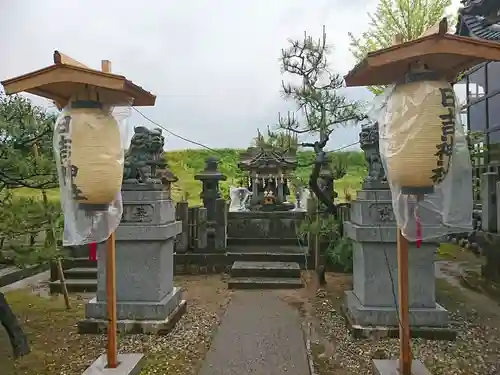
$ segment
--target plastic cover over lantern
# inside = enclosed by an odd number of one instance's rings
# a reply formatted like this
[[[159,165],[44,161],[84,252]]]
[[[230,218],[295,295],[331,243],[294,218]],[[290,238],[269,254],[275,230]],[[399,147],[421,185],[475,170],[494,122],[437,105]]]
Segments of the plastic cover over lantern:
[[[123,132],[127,131],[125,121],[130,115],[129,102],[119,107],[112,108],[96,101],[86,100],[73,100],[60,113],[55,124],[53,144],[60,184],[61,204],[65,218],[63,245],[68,246],[104,241],[119,225],[123,209],[121,197],[121,187],[123,176],[124,155]]]
[[[450,84],[446,81],[418,79],[412,82],[398,84],[390,86],[376,99],[370,114],[371,119],[378,122],[379,130],[380,153],[392,194],[393,207],[397,222],[404,236],[411,241],[427,240],[448,234],[465,231],[472,229],[472,169],[468,145],[463,125],[461,121],[458,101]]]

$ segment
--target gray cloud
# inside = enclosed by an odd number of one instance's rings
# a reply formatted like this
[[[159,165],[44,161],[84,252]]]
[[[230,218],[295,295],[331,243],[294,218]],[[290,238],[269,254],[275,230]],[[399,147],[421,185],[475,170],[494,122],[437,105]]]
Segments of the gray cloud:
[[[281,99],[279,90],[282,77],[279,70],[278,58],[289,37],[300,38],[305,29],[312,36],[320,36],[322,25],[326,25],[329,42],[334,45],[331,61],[334,69],[344,75],[355,63],[348,50],[348,31],[359,34],[365,27],[368,19],[365,12],[373,10],[376,0],[275,0],[271,1],[195,0],[174,1],[84,0],[75,1],[39,0],[10,1],[0,0],[0,12],[3,16],[0,25],[1,40],[0,79],[9,78],[50,64],[53,50],[57,49],[92,67],[100,67],[100,59],[110,59],[113,64],[113,71],[126,76],[158,96],[156,107],[139,109],[149,117],[183,136],[203,143],[211,147],[246,147],[257,129],[276,122],[277,111],[287,111],[287,104]],[[337,131],[329,146],[334,149],[356,141],[358,129],[350,128]],[[345,90],[351,99],[370,99],[370,93],[361,87]],[[188,148],[193,146],[168,135],[166,149]],[[148,125],[146,121],[134,114],[129,123]]]

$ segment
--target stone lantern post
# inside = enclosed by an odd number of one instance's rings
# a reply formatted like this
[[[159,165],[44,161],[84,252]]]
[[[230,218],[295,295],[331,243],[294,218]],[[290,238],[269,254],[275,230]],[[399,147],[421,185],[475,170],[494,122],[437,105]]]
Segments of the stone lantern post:
[[[386,333],[390,331],[398,332],[399,318],[394,296],[397,291],[397,257],[395,244],[397,224],[392,205],[392,198],[379,150],[379,137],[377,123],[363,128],[360,134],[360,145],[365,154],[369,175],[364,179],[362,187],[355,200],[351,202],[350,219],[344,223],[344,235],[353,240],[353,290],[346,291],[344,308],[349,318],[349,324],[356,328],[352,331],[356,337],[375,335],[377,331]],[[448,311],[436,303],[435,292],[434,255],[436,244],[426,240],[419,249],[412,243],[409,248],[409,265],[410,293],[409,306],[411,327],[416,328],[413,336],[431,334],[436,338],[453,338],[457,333],[448,327]]]
[[[211,156],[206,159],[204,170],[195,175],[195,179],[202,182],[202,191],[200,195],[204,206],[207,210],[207,237],[208,247],[211,249],[225,248],[225,235],[226,231],[225,226],[226,204],[225,200],[221,199],[219,187],[219,181],[226,181],[226,176],[218,170],[218,163],[215,157]]]
[[[182,231],[182,223],[176,220],[174,203],[170,196],[170,184],[177,179],[167,168],[163,160],[163,152],[164,139],[160,129],[148,129],[144,127],[136,127],[125,160],[122,189],[123,211],[122,219],[116,231],[116,287],[118,331],[133,334],[164,334],[171,330],[186,310],[186,302],[183,298],[181,288],[174,286],[174,239]],[[107,256],[105,243],[99,243],[97,250],[97,295],[85,305],[85,319],[78,322],[78,332],[83,333],[99,333],[106,329],[107,323],[106,274]],[[145,146],[155,145],[154,149]]]

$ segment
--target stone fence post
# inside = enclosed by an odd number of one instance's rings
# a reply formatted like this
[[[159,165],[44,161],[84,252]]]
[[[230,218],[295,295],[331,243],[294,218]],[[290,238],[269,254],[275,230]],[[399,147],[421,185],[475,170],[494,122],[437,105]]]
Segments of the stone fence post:
[[[176,220],[180,221],[181,223],[182,232],[177,235],[175,245],[175,253],[185,253],[188,249],[188,240],[189,242],[188,233],[189,229],[188,222],[188,201],[179,201],[176,206]]]
[[[216,251],[224,251],[227,246],[227,218],[228,206],[226,200],[222,198],[218,198],[216,201],[216,207],[214,239],[214,247]]]
[[[197,220],[196,224],[198,229],[197,230],[197,249],[201,252],[205,251],[207,247],[207,209],[204,207],[200,207],[198,210]]]

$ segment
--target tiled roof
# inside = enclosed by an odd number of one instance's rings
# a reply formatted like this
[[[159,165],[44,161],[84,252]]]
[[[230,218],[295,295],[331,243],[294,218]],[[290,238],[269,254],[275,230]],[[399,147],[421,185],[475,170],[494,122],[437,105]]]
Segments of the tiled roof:
[[[281,167],[287,167],[285,166],[296,167],[296,161],[295,157],[287,152],[281,153],[270,149],[260,148],[249,148],[249,150],[241,155],[240,164],[239,162],[240,167],[245,166],[249,168],[259,168],[272,166]]]
[[[491,40],[496,41],[500,41],[500,24],[487,25],[483,16],[465,14],[461,14],[458,21],[457,34],[464,36],[474,36],[481,39]]]
[[[499,3],[498,5],[498,0],[462,0],[463,7],[459,10],[463,14],[469,14],[480,15],[485,14],[486,11],[488,13],[495,8],[500,8]]]

